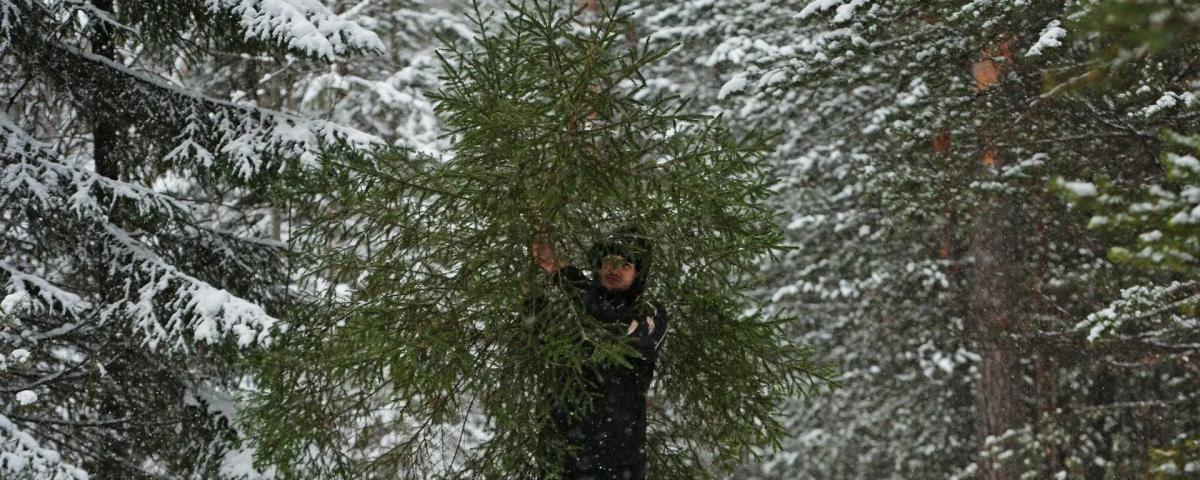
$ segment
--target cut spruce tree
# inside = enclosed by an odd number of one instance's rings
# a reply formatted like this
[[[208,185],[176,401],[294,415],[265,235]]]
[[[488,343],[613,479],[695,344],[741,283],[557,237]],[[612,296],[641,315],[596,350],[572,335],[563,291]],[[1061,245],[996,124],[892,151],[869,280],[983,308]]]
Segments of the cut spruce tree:
[[[372,143],[371,136],[236,100],[229,90],[205,91],[188,82],[188,73],[216,54],[306,57],[326,61],[382,45],[372,33],[312,0],[129,1],[51,2],[36,0],[0,0],[0,247],[0,445],[0,477],[20,479],[101,478],[244,478],[255,474],[242,459],[230,393],[246,375],[234,362],[239,348],[268,344],[287,279],[280,253],[284,245],[272,237],[273,214],[263,188],[284,163],[312,159],[322,142]]]
[[[786,339],[788,316],[766,314],[744,294],[757,282],[762,261],[781,249],[777,213],[766,204],[775,180],[763,157],[770,142],[762,135],[733,136],[718,119],[680,114],[676,99],[637,100],[645,82],[638,72],[664,55],[627,39],[632,24],[615,9],[565,10],[542,2],[511,5],[501,23],[476,16],[475,48],[445,50],[443,88],[430,94],[446,124],[450,150],[446,158],[432,160],[401,149],[368,156],[351,153],[327,156],[317,170],[297,170],[285,194],[308,224],[292,234],[305,293],[283,320],[287,331],[260,360],[259,392],[252,413],[261,461],[278,466],[282,476],[525,478],[559,469],[562,453],[539,450],[552,405],[566,404],[581,412],[589,408],[583,371],[591,366],[623,362],[633,351],[623,335],[580,312],[567,287],[542,274],[530,253],[533,242],[550,242],[562,257],[583,268],[590,243],[619,228],[634,227],[654,242],[648,294],[665,305],[673,318],[649,401],[649,478],[712,478],[779,441],[785,432],[775,417],[782,403],[825,385],[825,372],[810,363],[807,349]],[[526,307],[533,296],[542,297],[545,308],[532,311]]]

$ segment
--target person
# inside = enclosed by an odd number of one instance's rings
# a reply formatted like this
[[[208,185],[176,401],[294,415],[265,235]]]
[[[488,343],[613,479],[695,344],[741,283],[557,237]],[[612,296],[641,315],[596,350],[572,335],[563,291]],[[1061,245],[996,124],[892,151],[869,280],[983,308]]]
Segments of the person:
[[[593,397],[592,407],[583,416],[575,415],[564,407],[555,409],[548,434],[564,438],[569,450],[561,472],[563,480],[644,480],[646,473],[647,454],[646,449],[646,396],[651,384],[659,352],[669,327],[667,311],[660,303],[649,300],[645,294],[651,268],[652,251],[650,242],[631,228],[625,228],[594,244],[589,255],[593,276],[589,281],[576,267],[564,264],[550,245],[544,242],[535,243],[532,248],[535,261],[544,273],[554,278],[554,284],[571,286],[581,291],[575,292],[586,314],[603,324],[614,326],[628,337],[638,355],[626,358],[629,366],[618,364],[598,365],[585,370],[587,393]]]

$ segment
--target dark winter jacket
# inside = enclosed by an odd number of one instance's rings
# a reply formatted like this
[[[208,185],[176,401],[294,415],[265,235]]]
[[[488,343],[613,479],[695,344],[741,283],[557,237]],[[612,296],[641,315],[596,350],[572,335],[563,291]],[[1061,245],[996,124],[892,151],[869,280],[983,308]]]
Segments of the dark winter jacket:
[[[646,396],[653,378],[658,353],[668,328],[668,315],[662,305],[642,297],[649,265],[643,262],[632,286],[622,292],[610,292],[594,280],[588,280],[575,267],[565,267],[559,274],[559,285],[571,285],[580,290],[578,297],[588,315],[603,323],[615,325],[614,331],[626,332],[631,325],[636,327],[629,335],[640,356],[627,358],[632,368],[621,365],[605,365],[584,372],[589,379],[588,389],[595,399],[591,411],[582,418],[573,417],[566,411],[555,411],[548,435],[564,436],[569,444],[579,448],[579,453],[567,459],[563,479],[586,479],[593,480],[622,479],[639,480],[645,477],[646,453]]]

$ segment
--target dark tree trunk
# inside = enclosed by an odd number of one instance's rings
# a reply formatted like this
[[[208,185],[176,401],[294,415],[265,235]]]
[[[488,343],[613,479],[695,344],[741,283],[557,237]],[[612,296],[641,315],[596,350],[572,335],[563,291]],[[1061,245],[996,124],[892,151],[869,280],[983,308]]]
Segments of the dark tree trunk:
[[[981,357],[979,368],[980,380],[976,394],[977,417],[976,430],[982,446],[988,437],[997,437],[1022,424],[1019,394],[1020,374],[1017,358],[1011,341],[1021,310],[1022,278],[1016,270],[1020,242],[1015,212],[1017,208],[996,195],[988,200],[976,213],[970,248],[974,263],[971,272],[968,296],[968,306],[973,336]],[[981,463],[981,478],[985,480],[1016,480],[1020,474],[1017,463],[1002,463],[986,456]],[[1004,442],[1007,447],[1012,442]]]
[[[117,130],[110,120],[113,112],[107,112],[95,107],[90,113],[93,126],[93,154],[96,171],[103,176],[115,179],[121,178],[121,171],[118,159],[114,152],[116,145]],[[115,58],[115,44],[113,28],[107,23],[97,20],[93,20],[92,32],[90,36],[91,48],[93,54],[112,60]],[[92,3],[98,10],[109,12],[113,11],[113,0],[96,0]],[[100,101],[95,105],[104,105]]]
[[[1091,404],[1097,406],[1109,405],[1117,400],[1114,393],[1115,381],[1113,374],[1105,369],[1099,373],[1091,386],[1090,399]],[[1097,450],[1096,454],[1099,458],[1112,459],[1113,442],[1114,440],[1112,430],[1106,423],[1108,418],[1100,414],[1092,423],[1092,428],[1101,437],[1097,439]],[[1109,466],[1088,463],[1086,478],[1090,480],[1104,480]]]
[[[125,179],[118,153],[118,131],[113,119],[116,112],[110,111],[112,103],[94,99],[88,106],[92,129],[94,166],[97,174],[114,179]],[[94,457],[94,463],[85,464],[85,468],[97,476],[119,475],[130,470],[118,460],[127,456],[131,447],[125,442],[115,440],[109,436],[103,436],[99,447],[109,454]],[[115,40],[112,25],[93,18],[89,37],[91,53],[115,61]],[[100,415],[120,419],[125,413],[122,400],[106,396],[100,403]],[[94,271],[100,286],[114,286],[120,283],[116,275],[101,262]],[[127,374],[124,362],[112,362],[108,367],[108,375],[118,378]],[[113,12],[114,0],[93,0],[93,5],[100,11]],[[106,302],[115,300],[121,295],[114,287],[101,287]],[[123,222],[119,205],[109,210],[110,221],[119,225]],[[93,258],[104,258],[106,254],[99,243],[93,243]]]
[[[1055,212],[1050,206],[1049,192],[1042,191],[1034,194],[1033,198],[1037,220],[1033,235],[1034,240],[1031,246],[1036,257],[1036,269],[1031,277],[1037,279],[1038,285],[1030,295],[1035,301],[1030,304],[1039,311],[1053,316],[1056,308],[1053,301],[1047,298],[1042,290],[1045,280],[1051,276],[1048,265],[1052,250],[1050,233]],[[1058,407],[1058,393],[1060,365],[1057,360],[1056,349],[1040,342],[1030,346],[1036,349],[1036,357],[1034,361],[1033,383],[1035,431],[1038,436],[1043,435],[1041,421],[1056,414]],[[1043,448],[1045,471],[1062,471],[1063,462],[1058,445],[1048,441]],[[1021,331],[1026,334],[1035,329],[1027,327]]]

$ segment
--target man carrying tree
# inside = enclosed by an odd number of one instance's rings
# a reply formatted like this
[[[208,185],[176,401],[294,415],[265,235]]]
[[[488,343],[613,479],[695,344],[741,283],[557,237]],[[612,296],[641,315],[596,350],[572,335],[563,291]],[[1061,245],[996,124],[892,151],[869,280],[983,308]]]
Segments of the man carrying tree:
[[[533,255],[540,268],[558,284],[577,288],[584,312],[605,325],[617,325],[623,327],[638,355],[627,357],[628,366],[620,364],[604,364],[585,370],[587,393],[592,400],[591,407],[583,416],[559,407],[553,412],[549,434],[556,440],[565,441],[568,450],[563,467],[562,479],[597,480],[638,480],[646,478],[646,395],[652,381],[659,348],[668,328],[667,312],[662,305],[645,299],[644,293],[652,258],[650,242],[631,228],[623,228],[593,246],[588,260],[595,277],[590,281],[574,266],[564,265],[548,242],[533,245]]]
[[[790,341],[791,319],[761,298],[763,260],[784,250],[780,213],[768,200],[779,181],[766,157],[772,138],[761,131],[738,137],[720,119],[687,114],[681,101],[647,92],[642,71],[668,53],[626,41],[634,26],[630,15],[608,9],[587,18],[557,2],[507,2],[502,25],[492,29],[481,12],[476,12],[479,30],[470,47],[447,44],[441,88],[431,93],[451,145],[446,158],[429,158],[405,148],[333,156],[288,185],[307,227],[289,238],[305,273],[304,285],[332,285],[287,317],[294,324],[263,359],[262,389],[252,409],[260,461],[277,466],[283,478],[519,478],[716,480],[788,434],[778,417],[784,404],[826,385],[827,370],[811,363],[808,347]],[[651,260],[650,241],[629,230],[577,252],[601,219],[619,219],[644,229],[653,226],[655,251],[671,253]],[[652,293],[687,323],[673,325],[671,354],[657,362],[667,329],[665,312],[644,294],[651,272],[661,280]],[[656,401],[655,441],[647,442],[646,391],[657,372]],[[578,270],[558,260],[569,249],[580,258]],[[543,225],[558,236],[553,243],[535,229]],[[451,452],[444,449],[452,431],[458,439]]]

